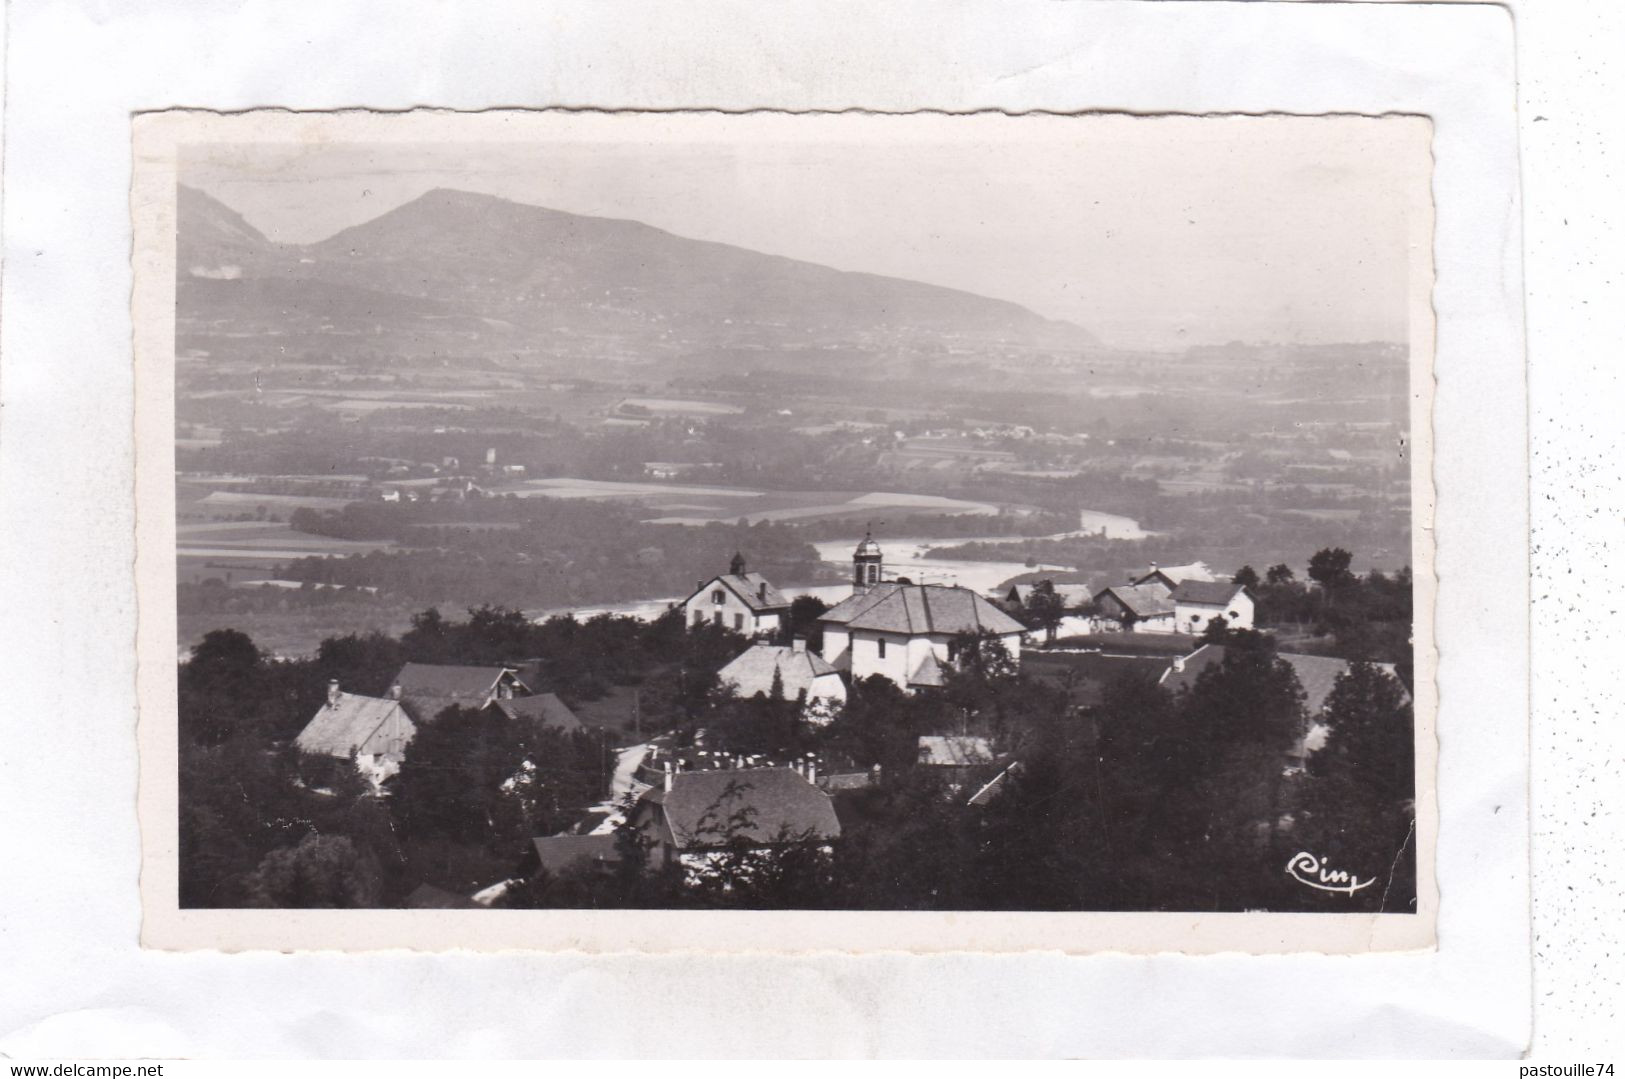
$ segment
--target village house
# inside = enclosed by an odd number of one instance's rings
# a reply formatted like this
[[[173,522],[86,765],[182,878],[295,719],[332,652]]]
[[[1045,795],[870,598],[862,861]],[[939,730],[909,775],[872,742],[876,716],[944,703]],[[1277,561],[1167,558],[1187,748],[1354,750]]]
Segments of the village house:
[[[1214,615],[1225,614],[1233,628],[1252,628],[1253,600],[1250,592],[1234,602],[1235,590],[1226,582],[1217,582],[1206,563],[1199,562],[1188,565],[1161,567],[1152,562],[1148,572],[1133,579],[1126,585],[1110,586],[1095,595],[1096,629],[1143,633],[1201,633]]]
[[[454,706],[478,710],[487,707],[494,701],[530,696],[533,690],[519,678],[515,667],[429,664],[408,662],[396,675],[391,695],[398,698],[418,722],[432,720],[447,708]]]
[[[692,626],[711,624],[730,629],[750,637],[768,636],[778,631],[791,606],[788,601],[762,574],[748,572],[744,557],[737,552],[731,561],[729,572],[698,584],[695,590],[681,603],[685,624]]]
[[[826,850],[842,833],[830,796],[816,785],[816,773],[808,775],[789,767],[719,769],[702,771],[673,771],[668,768],[659,784],[644,792],[632,809],[629,821],[652,844],[651,853],[666,864],[681,864],[690,883],[704,878],[726,853],[742,850],[765,853],[794,843],[819,842]]]
[[[354,760],[358,771],[376,786],[398,771],[407,746],[417,730],[398,697],[380,698],[342,692],[338,680],[330,680],[326,699],[315,715],[295,739],[295,744],[301,752]]]
[[[819,620],[823,633],[823,659],[855,681],[880,674],[906,691],[944,685],[946,669],[958,662],[960,641],[966,637],[994,639],[1004,647],[1013,662],[1019,662],[1025,627],[979,594],[962,587],[883,580],[883,559],[878,545],[868,535],[853,553],[853,594],[823,614]]]
[[[738,696],[747,698],[759,694],[772,696],[776,676],[784,699],[794,701],[804,696],[805,709],[809,717],[828,716],[833,708],[847,701],[847,688],[838,671],[818,654],[807,650],[805,638],[796,637],[790,646],[756,643],[717,672],[720,682]]]
[[[1149,633],[1174,633],[1176,610],[1171,598],[1173,590],[1159,580],[1147,580],[1146,583],[1110,586],[1095,595],[1094,601],[1099,613],[1101,628],[1114,628],[1126,632]]]
[[[1170,597],[1174,607],[1175,632],[1198,635],[1205,631],[1215,618],[1223,617],[1228,629],[1253,629],[1254,623],[1255,601],[1249,589],[1234,582],[1185,580],[1175,587]]]

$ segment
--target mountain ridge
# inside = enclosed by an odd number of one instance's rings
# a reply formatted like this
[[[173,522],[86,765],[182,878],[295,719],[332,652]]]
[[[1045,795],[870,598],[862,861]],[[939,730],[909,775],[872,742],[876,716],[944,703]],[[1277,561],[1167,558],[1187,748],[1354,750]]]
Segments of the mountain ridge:
[[[178,314],[189,323],[246,321],[265,333],[281,323],[298,330],[304,321],[298,292],[333,288],[426,301],[445,313],[511,325],[517,338],[556,343],[587,338],[658,351],[810,344],[914,349],[995,344],[1070,349],[1097,345],[1093,335],[1072,323],[1049,319],[1015,303],[925,282],[847,270],[713,241],[685,237],[637,220],[584,215],[453,188],[438,188],[321,240],[298,245],[272,242],[225,203],[199,188],[181,187],[177,227]],[[388,326],[362,301],[354,312],[336,311],[327,297],[324,320],[306,330],[340,334],[367,324],[375,336],[440,332],[391,301]],[[187,289],[188,278],[222,281],[279,280],[283,285],[253,298],[246,287],[236,305],[230,288]],[[273,290],[280,299],[272,311],[261,301]]]

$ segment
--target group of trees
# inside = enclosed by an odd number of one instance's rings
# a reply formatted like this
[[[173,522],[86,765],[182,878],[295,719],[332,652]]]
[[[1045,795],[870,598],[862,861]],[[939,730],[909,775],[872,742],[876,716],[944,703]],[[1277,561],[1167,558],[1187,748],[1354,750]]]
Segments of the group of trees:
[[[1143,676],[1108,684],[1100,704],[1079,710],[1065,688],[1040,683],[997,661],[968,667],[940,693],[905,696],[883,678],[860,682],[835,724],[791,736],[794,710],[777,707],[769,696],[723,705],[705,717],[708,737],[730,737],[723,714],[775,752],[802,751],[884,762],[879,784],[835,795],[844,831],[838,844],[790,837],[773,849],[729,848],[725,888],[683,886],[679,871],[650,861],[636,833],[622,835],[617,868],[581,865],[555,876],[541,874],[509,899],[520,906],[731,906],[864,909],[1027,909],[1401,911],[1415,909],[1414,780],[1410,699],[1400,683],[1371,664],[1355,663],[1336,685],[1321,716],[1306,715],[1303,690],[1266,633],[1229,631],[1224,660],[1201,673],[1192,688],[1175,696]],[[912,765],[919,733],[979,733],[1007,752],[972,779]],[[1284,871],[1300,851],[1310,851],[1365,883],[1351,895],[1309,889]],[[1011,763],[995,799],[968,805],[970,792]],[[1303,758],[1312,723],[1323,727],[1324,746]]]
[[[1242,566],[1233,579],[1251,588],[1257,600],[1256,623],[1264,627],[1301,627],[1319,636],[1331,638],[1331,652],[1344,658],[1397,663],[1408,681],[1411,662],[1413,618],[1413,578],[1408,565],[1392,575],[1373,570],[1362,576],[1351,571],[1352,555],[1346,548],[1322,548],[1308,560],[1306,581],[1300,581],[1291,567],[1280,563],[1269,567],[1262,577],[1250,566]]]

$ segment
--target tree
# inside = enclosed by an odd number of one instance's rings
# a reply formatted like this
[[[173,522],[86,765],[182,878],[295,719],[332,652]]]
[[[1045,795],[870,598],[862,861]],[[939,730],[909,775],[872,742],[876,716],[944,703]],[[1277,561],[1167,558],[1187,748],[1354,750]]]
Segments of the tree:
[[[515,788],[527,765],[527,748],[517,726],[494,707],[480,710],[452,707],[420,726],[406,750],[399,772],[387,781],[392,812],[409,838],[439,837],[466,844],[490,844],[531,835],[528,820],[514,820]]]
[[[1227,640],[1230,633],[1228,621],[1223,615],[1217,615],[1209,619],[1200,638],[1201,644],[1224,644]]]
[[[829,609],[829,605],[820,598],[810,595],[802,595],[793,598],[786,620],[783,643],[788,643],[798,636],[806,639],[806,646],[810,651],[821,652],[823,632],[818,620]]]
[[[357,908],[377,906],[380,875],[374,858],[363,852],[347,837],[313,834],[304,837],[296,846],[281,848],[266,855],[246,883],[251,906],[286,908]]]
[[[1288,565],[1281,563],[1270,567],[1267,571],[1265,580],[1271,587],[1290,583],[1295,580],[1295,573]]]
[[[1037,583],[1029,593],[1021,614],[1023,623],[1030,628],[1044,628],[1046,643],[1053,643],[1059,626],[1064,616],[1064,602],[1056,591],[1052,581],[1047,579]]]
[[[1253,590],[1260,585],[1260,579],[1256,571],[1249,565],[1244,565],[1233,577],[1233,583]]]
[[[1353,557],[1350,552],[1341,548],[1325,548],[1316,552],[1309,561],[1308,572],[1310,579],[1329,591],[1341,589],[1354,582],[1355,578],[1349,568]]]
[[[1401,802],[1414,798],[1414,738],[1411,700],[1400,682],[1370,662],[1355,662],[1338,678],[1329,695],[1321,719],[1328,729],[1327,742],[1312,758],[1313,769],[1317,775],[1343,774],[1380,801]]]

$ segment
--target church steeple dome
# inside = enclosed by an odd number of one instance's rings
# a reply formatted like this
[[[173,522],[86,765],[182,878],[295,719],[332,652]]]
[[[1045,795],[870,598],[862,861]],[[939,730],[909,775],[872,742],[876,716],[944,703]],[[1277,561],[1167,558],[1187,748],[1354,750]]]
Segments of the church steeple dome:
[[[743,576],[746,571],[746,561],[742,553],[736,551],[730,562],[729,573],[734,576]]]
[[[865,538],[857,545],[853,555],[853,584],[855,590],[861,591],[881,582],[883,558],[880,546],[873,538],[871,530],[866,530]]]

